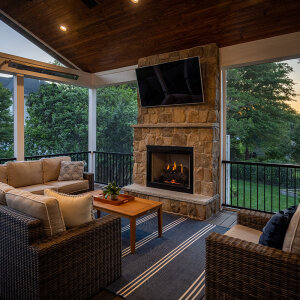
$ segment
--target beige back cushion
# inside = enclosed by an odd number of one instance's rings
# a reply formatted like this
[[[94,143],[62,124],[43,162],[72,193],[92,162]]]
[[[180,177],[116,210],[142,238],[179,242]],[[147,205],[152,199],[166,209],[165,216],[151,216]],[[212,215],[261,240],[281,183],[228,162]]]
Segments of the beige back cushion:
[[[4,183],[0,182],[0,205],[6,205],[6,192],[10,191],[11,190],[15,188],[13,187],[12,187]]]
[[[49,158],[42,159],[43,173],[44,179],[44,183],[50,182],[51,181],[55,181],[58,179],[60,172],[61,165],[61,161],[71,161],[71,158],[67,156],[65,156],[61,157]]]
[[[7,166],[6,164],[4,165],[0,165],[0,182],[5,183],[7,183]]]
[[[43,192],[48,196],[54,197],[58,200],[64,220],[65,224],[67,228],[72,228],[84,224],[93,220],[93,197],[91,194],[75,195],[68,195],[56,192],[52,190],[48,189]]]
[[[64,232],[66,230],[63,218],[60,209],[58,201],[53,197],[46,196],[42,195],[34,195],[29,192],[21,190],[14,189],[6,192],[6,200],[8,207],[12,208],[41,220],[44,231],[47,236],[52,236],[58,233]]]
[[[16,188],[19,187],[32,185],[39,184],[43,183],[42,160],[38,160],[37,161],[19,162],[8,162],[7,164],[8,180],[8,184]]]
[[[286,233],[284,241],[282,250],[300,255],[300,204],[299,204],[297,209],[291,220]]]

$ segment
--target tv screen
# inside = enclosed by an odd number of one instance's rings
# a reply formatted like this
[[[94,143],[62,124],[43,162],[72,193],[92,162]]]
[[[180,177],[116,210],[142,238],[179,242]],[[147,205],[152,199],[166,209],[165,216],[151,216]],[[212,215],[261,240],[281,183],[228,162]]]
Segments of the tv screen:
[[[199,58],[197,57],[187,59],[151,66],[143,67],[136,69],[139,92],[142,107],[168,105],[192,104],[204,102]]]

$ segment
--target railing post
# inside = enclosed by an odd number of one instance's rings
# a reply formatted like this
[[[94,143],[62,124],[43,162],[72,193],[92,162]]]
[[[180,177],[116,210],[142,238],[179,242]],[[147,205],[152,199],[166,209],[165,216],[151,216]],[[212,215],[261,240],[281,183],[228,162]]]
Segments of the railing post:
[[[14,99],[13,103],[14,115],[14,156],[18,159],[16,160],[23,161],[24,159],[24,77],[21,75],[15,75],[14,78]]]
[[[97,120],[96,115],[97,108],[96,97],[96,89],[89,89],[89,104],[88,125],[88,150],[92,152],[89,155],[89,164],[88,168],[89,172],[95,173],[95,166],[94,151],[96,151],[96,125],[97,127],[96,120]]]

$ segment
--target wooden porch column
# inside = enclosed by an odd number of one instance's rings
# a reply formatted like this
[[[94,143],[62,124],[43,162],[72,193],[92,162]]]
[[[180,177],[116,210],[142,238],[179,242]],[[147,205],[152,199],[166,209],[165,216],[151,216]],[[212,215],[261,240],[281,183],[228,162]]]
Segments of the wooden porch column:
[[[14,113],[14,157],[16,157],[18,161],[19,160],[24,160],[24,77],[21,75],[15,75],[14,78],[14,99],[13,103]]]
[[[97,103],[96,98],[96,89],[89,89],[89,105],[88,126],[88,151],[91,151],[91,154],[89,154],[89,164],[88,168],[89,172],[95,173],[95,154],[92,152],[96,151],[96,129],[97,125],[96,118]]]
[[[222,210],[222,204],[226,204],[226,197],[225,182],[229,178],[226,178],[225,167],[223,163],[222,165],[222,160],[226,160],[228,158],[227,153],[227,145],[226,140],[227,142],[226,133],[226,71],[225,69],[221,69],[220,76],[221,74],[220,87],[221,94],[220,101],[220,210]],[[228,170],[228,166],[227,166],[227,172]],[[227,185],[228,187],[228,183],[227,181]]]

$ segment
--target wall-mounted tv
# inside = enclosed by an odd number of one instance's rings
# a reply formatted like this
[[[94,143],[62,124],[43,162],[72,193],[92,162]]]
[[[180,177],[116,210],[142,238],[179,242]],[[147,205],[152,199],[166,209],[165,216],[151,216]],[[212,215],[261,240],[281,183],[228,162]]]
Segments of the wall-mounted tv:
[[[137,68],[136,72],[140,98],[142,107],[148,107],[166,105],[175,105],[194,104],[204,102],[200,64],[199,57],[194,57],[187,59],[145,67]]]

